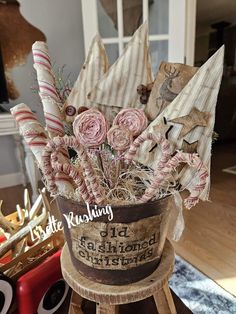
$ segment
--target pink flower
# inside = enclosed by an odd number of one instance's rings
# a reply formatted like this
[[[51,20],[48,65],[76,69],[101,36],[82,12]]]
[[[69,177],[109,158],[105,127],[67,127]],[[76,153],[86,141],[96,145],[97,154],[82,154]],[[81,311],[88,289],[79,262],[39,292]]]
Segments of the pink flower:
[[[143,110],[130,108],[131,109],[124,109],[119,112],[115,118],[113,122],[113,125],[117,125],[128,130],[132,133],[134,137],[138,136],[147,126],[148,122],[147,118],[144,113]]]
[[[108,132],[107,135],[108,144],[114,149],[120,152],[124,151],[129,148],[132,142],[132,137],[133,139],[132,133],[130,133],[127,129],[123,128],[121,128],[118,126],[112,126]]]
[[[79,114],[74,121],[73,126],[73,130],[76,138],[80,143],[86,147],[90,148],[94,148],[100,146],[105,140],[108,128],[108,124],[104,116],[99,110],[95,109],[89,109]]]

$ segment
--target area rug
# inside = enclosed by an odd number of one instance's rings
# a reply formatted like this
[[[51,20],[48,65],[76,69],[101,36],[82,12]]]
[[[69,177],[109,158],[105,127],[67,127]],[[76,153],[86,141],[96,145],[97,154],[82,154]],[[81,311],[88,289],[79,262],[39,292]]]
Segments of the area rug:
[[[170,280],[170,287],[194,314],[236,314],[236,298],[234,297],[219,286],[213,281],[200,272],[198,270],[178,256],[176,256],[176,260],[175,265],[174,272]]]

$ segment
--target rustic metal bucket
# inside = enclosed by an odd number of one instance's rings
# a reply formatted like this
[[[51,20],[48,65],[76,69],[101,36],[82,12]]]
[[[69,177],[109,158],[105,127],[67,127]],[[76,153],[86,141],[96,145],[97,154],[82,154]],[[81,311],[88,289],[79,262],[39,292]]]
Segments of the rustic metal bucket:
[[[81,204],[61,197],[57,197],[57,203],[61,213],[65,236],[70,252],[71,259],[75,268],[86,277],[94,281],[106,284],[121,285],[138,281],[150,275],[157,267],[159,263],[166,238],[170,213],[170,203],[172,200],[172,195],[162,199],[142,204],[129,205],[105,207]]]

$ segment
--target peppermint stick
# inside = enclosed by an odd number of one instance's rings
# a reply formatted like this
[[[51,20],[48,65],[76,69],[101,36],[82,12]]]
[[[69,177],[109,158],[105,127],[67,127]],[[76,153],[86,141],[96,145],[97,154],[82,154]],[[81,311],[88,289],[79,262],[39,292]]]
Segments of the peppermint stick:
[[[62,106],[60,97],[55,86],[55,78],[52,69],[50,57],[48,51],[47,43],[38,41],[33,44],[32,49],[33,56],[34,62],[34,67],[37,73],[37,78],[39,86],[39,94],[42,102],[46,125],[49,134],[51,138],[58,135],[63,137],[64,133],[64,127],[62,121],[62,115],[60,109],[61,105]]]
[[[42,153],[49,140],[46,133],[44,129],[37,119],[36,117],[28,106],[22,103],[10,109],[12,114],[19,125],[20,133],[30,148],[38,163],[40,168],[42,168]],[[56,179],[57,184],[60,191],[69,192],[74,190],[69,177],[64,175],[62,177],[58,172]],[[58,155],[61,162],[65,162],[69,159],[61,153],[63,152],[59,152]]]
[[[22,103],[12,108],[11,109],[11,113],[14,117],[19,126],[20,132],[28,146],[29,146],[39,165],[41,168],[41,162],[42,152],[47,143],[48,139],[47,135],[44,129],[37,119],[28,106]]]
[[[191,167],[196,168],[199,180],[199,183],[192,188],[189,188],[190,194],[188,198],[184,200],[185,207],[189,209],[194,206],[198,203],[200,194],[205,189],[206,181],[209,175],[207,169],[203,164],[203,163],[200,159],[197,154],[193,154],[185,153],[178,151],[176,155],[170,159],[162,169],[155,175],[156,172],[154,172],[154,176],[150,186],[145,192],[140,201],[141,203],[149,201],[154,196],[161,185],[164,181],[171,173],[180,163],[187,163]]]
[[[151,140],[155,142],[161,146],[162,154],[161,159],[158,164],[156,171],[158,171],[164,167],[166,163],[170,158],[172,153],[171,146],[168,140],[164,138],[161,134],[146,133],[144,132],[136,138],[125,155],[125,159],[132,160],[136,153],[138,149],[144,141],[149,140]]]
[[[63,136],[65,137],[57,137],[50,141],[45,150],[43,154],[43,158],[44,162],[43,167],[43,171],[48,182],[50,190],[54,193],[56,192],[56,188],[54,180],[54,174],[55,170],[62,170],[74,179],[79,180],[74,183],[78,184],[78,188],[83,196],[85,201],[90,201],[94,199],[97,204],[101,204],[104,200],[104,194],[100,186],[99,181],[85,150],[79,142],[73,137]],[[80,160],[81,166],[84,171],[84,177],[87,177],[82,184],[82,178],[79,179],[78,176],[79,172],[76,173],[76,169],[66,166],[64,169],[62,165],[55,163],[56,169],[54,169],[50,161],[50,157],[53,151],[60,149],[61,146],[71,147],[76,151]],[[90,196],[87,199],[86,193],[84,189],[84,183]]]

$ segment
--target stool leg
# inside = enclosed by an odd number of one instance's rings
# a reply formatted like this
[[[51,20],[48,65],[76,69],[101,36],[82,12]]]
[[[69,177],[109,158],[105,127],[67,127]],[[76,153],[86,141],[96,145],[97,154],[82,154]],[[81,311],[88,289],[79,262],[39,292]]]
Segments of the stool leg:
[[[119,309],[118,305],[113,305],[101,304],[97,303],[96,308],[96,314],[117,314],[119,313]]]
[[[176,310],[171,293],[169,288],[168,283],[166,283],[161,290],[158,291],[153,295],[157,308],[159,314],[175,314],[177,313]]]
[[[83,299],[80,295],[79,296],[76,292],[72,291],[72,295],[71,295],[69,311],[68,313],[71,314],[84,314],[84,313],[81,308],[82,303]]]

